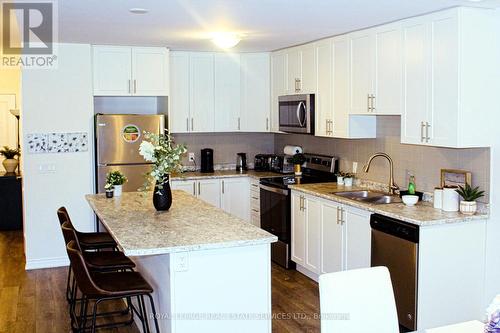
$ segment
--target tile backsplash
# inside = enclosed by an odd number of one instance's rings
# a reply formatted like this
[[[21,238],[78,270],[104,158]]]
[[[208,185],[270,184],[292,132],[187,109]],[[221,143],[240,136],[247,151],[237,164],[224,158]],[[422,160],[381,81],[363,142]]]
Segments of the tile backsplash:
[[[369,173],[364,173],[362,169],[370,156],[377,152],[386,152],[394,159],[395,181],[400,187],[406,189],[408,182],[408,176],[410,172],[415,175],[418,190],[430,192],[440,184],[440,169],[461,169],[471,171],[473,185],[479,186],[486,191],[487,195],[479,201],[489,202],[490,162],[490,148],[454,149],[402,144],[400,142],[400,116],[377,116],[377,139],[360,139],[354,140],[322,138],[305,135],[299,135],[279,134],[275,135],[275,151],[280,152],[285,144],[301,145],[306,152],[334,155],[340,157],[340,169],[346,171],[352,171],[353,162],[358,162],[357,178],[384,183],[388,181],[389,173],[387,160],[380,158],[375,159],[372,164]]]

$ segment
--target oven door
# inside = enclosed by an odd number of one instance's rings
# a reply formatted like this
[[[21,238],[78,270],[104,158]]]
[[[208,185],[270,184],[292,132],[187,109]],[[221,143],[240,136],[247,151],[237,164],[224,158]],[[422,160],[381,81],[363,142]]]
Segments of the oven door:
[[[314,134],[314,95],[293,95],[289,96],[279,96],[279,127],[280,131],[292,133],[299,133]]]

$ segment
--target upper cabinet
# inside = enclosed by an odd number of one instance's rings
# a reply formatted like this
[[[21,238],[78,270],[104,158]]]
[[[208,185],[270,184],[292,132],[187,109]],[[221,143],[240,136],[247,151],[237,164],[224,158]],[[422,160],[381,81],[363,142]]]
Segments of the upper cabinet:
[[[375,76],[375,49],[373,32],[370,30],[364,30],[350,35],[350,99],[349,106],[351,114],[364,114],[373,112],[373,107]]]
[[[404,91],[401,141],[405,143],[460,148],[489,146],[489,135],[476,135],[488,128],[484,121],[491,115],[496,106],[494,89],[495,79],[491,72],[496,56],[494,29],[495,23],[494,13],[489,10],[470,8],[457,8],[410,19],[403,22],[403,79]]]
[[[333,76],[330,74],[333,73],[333,44],[331,39],[325,39],[327,40],[318,41],[315,46],[317,73],[322,73],[322,75],[317,75],[317,89],[315,99],[315,135],[327,137],[333,136],[333,119],[334,115],[333,108]],[[326,76],[325,73],[329,73]]]
[[[287,74],[286,53],[283,51],[272,52],[271,59],[271,126],[271,132],[279,132],[279,115],[278,100],[279,96],[286,95],[288,90],[287,85]]]
[[[287,82],[286,89],[286,94],[290,95],[293,94],[306,94],[315,93],[316,89],[316,79],[317,75],[316,70],[316,58],[314,45],[310,44],[294,47],[286,50],[286,78]]]
[[[170,77],[172,88],[170,99],[169,118],[171,132],[176,133],[199,132],[266,132],[270,130],[270,61],[268,53],[250,53],[246,54],[201,52],[171,52]]]
[[[94,96],[168,96],[169,86],[169,50],[165,48],[147,47],[103,46],[93,46],[93,68]]]

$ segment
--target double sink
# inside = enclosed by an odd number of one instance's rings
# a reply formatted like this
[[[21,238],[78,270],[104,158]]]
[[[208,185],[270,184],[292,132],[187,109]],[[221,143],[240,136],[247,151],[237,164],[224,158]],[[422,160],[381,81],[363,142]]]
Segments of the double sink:
[[[399,203],[403,202],[399,196],[391,195],[384,193],[374,191],[364,190],[360,190],[358,191],[330,192],[332,194],[349,199],[361,202],[373,204],[382,204]]]

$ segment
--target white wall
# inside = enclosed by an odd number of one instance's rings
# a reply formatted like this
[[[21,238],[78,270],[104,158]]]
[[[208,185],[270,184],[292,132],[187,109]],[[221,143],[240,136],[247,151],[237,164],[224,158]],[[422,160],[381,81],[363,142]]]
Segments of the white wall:
[[[56,212],[60,206],[66,206],[76,226],[81,230],[93,230],[93,215],[83,196],[93,192],[92,151],[81,153],[39,154],[28,154],[24,148],[23,153],[24,225],[27,269],[58,266],[67,264],[67,256]],[[61,44],[58,51],[58,68],[53,70],[29,69],[22,71],[22,88],[23,104],[22,115],[24,143],[23,147],[26,147],[26,134],[33,133],[66,132],[88,132],[90,147],[93,147],[93,118],[91,54],[90,45],[68,44]],[[57,170],[52,173],[40,173],[39,166],[45,164],[54,164]]]

